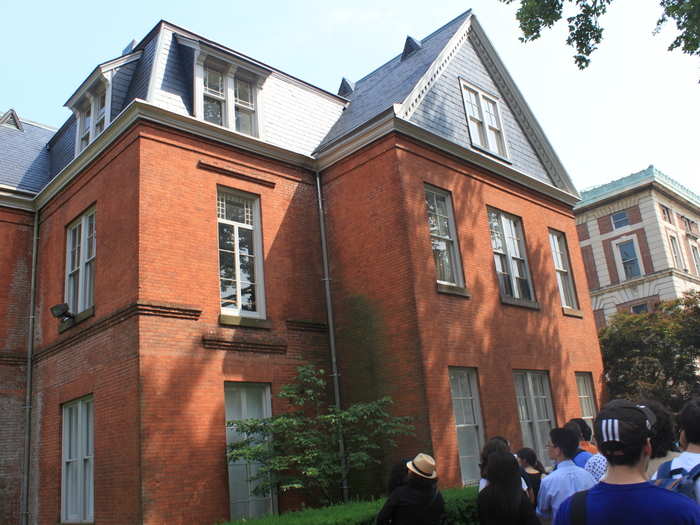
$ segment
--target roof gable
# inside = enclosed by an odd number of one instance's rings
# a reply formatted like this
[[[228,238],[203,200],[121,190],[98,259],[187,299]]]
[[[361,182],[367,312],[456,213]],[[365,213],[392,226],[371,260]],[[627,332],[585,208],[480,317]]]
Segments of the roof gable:
[[[14,109],[9,109],[0,119],[0,125],[4,125],[10,127],[12,127],[20,131],[24,131],[20,120]]]

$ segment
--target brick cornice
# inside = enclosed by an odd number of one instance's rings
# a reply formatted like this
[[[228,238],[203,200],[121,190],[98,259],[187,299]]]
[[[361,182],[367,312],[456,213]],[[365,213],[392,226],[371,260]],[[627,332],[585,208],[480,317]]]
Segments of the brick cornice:
[[[4,365],[15,366],[22,366],[27,364],[27,358],[17,355],[6,355],[0,354],[0,366]]]
[[[77,332],[72,331],[58,341],[45,347],[38,349],[33,357],[35,363],[44,359],[70,346],[78,343],[129,319],[132,317],[141,315],[197,321],[202,311],[191,306],[145,301],[131,304],[101,319]]]
[[[289,319],[285,322],[288,330],[296,331],[313,332],[325,333],[329,330],[327,324],[323,323],[316,322],[303,320],[295,320]]]
[[[283,343],[264,343],[248,341],[238,341],[230,340],[219,337],[205,335],[202,338],[202,344],[205,348],[215,350],[222,350],[244,352],[262,353],[285,354],[287,350],[287,345]]]

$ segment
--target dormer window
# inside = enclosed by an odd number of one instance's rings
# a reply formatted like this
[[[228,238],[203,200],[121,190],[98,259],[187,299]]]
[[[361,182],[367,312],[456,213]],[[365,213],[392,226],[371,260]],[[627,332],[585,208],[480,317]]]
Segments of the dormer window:
[[[109,123],[109,116],[107,86],[98,86],[98,87],[86,92],[76,105],[74,110],[77,120],[77,131],[76,154],[80,153],[84,149],[101,134]]]
[[[105,118],[106,98],[106,94],[107,93],[103,92],[96,97],[97,103],[97,111],[95,117],[95,136],[99,135],[103,131],[105,127]]]
[[[502,121],[498,103],[498,97],[487,93],[461,80],[462,93],[470,136],[472,145],[504,158],[508,156]]]
[[[240,78],[235,78],[235,100],[236,108],[235,123],[236,131],[250,135],[255,135],[255,111],[254,90],[253,85],[250,81]]]
[[[91,108],[91,104],[88,102],[83,108],[80,113],[79,120],[79,130],[80,152],[90,143],[90,134],[92,117]]]
[[[204,120],[219,125],[224,125],[225,106],[226,102],[225,81],[223,73],[211,67],[204,67],[204,89],[203,112]]]

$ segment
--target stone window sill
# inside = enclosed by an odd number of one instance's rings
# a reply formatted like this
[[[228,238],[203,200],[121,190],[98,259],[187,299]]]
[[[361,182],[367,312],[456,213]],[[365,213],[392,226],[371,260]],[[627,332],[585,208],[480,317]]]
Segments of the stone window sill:
[[[71,328],[81,323],[90,317],[94,316],[95,310],[94,305],[89,308],[77,314],[74,318],[63,321],[59,323],[58,330],[60,334]]]
[[[501,303],[509,305],[535,310],[540,310],[540,304],[536,301],[524,299],[519,299],[507,296],[501,294],[500,297]]]
[[[269,330],[273,327],[271,321],[267,319],[258,319],[239,316],[224,314],[219,314],[219,324],[225,326],[231,326],[261,329]]]
[[[579,318],[583,318],[583,314],[582,310],[572,308],[568,307],[562,307],[562,311],[563,315],[571,317]]]
[[[467,298],[471,298],[471,295],[469,291],[466,287],[462,287],[455,285],[444,284],[440,283],[436,283],[436,288],[438,293],[450,295],[454,295],[463,297]]]

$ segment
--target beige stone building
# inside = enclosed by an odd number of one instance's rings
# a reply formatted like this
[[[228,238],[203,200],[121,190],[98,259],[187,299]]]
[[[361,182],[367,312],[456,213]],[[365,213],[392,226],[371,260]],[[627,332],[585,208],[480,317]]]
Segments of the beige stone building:
[[[652,165],[645,170],[582,192],[582,200],[574,207],[579,238],[597,326],[601,329],[610,317],[620,311],[639,313],[653,310],[659,302],[679,297],[686,291],[700,288],[700,250],[698,222],[700,218],[700,196],[658,170]]]

